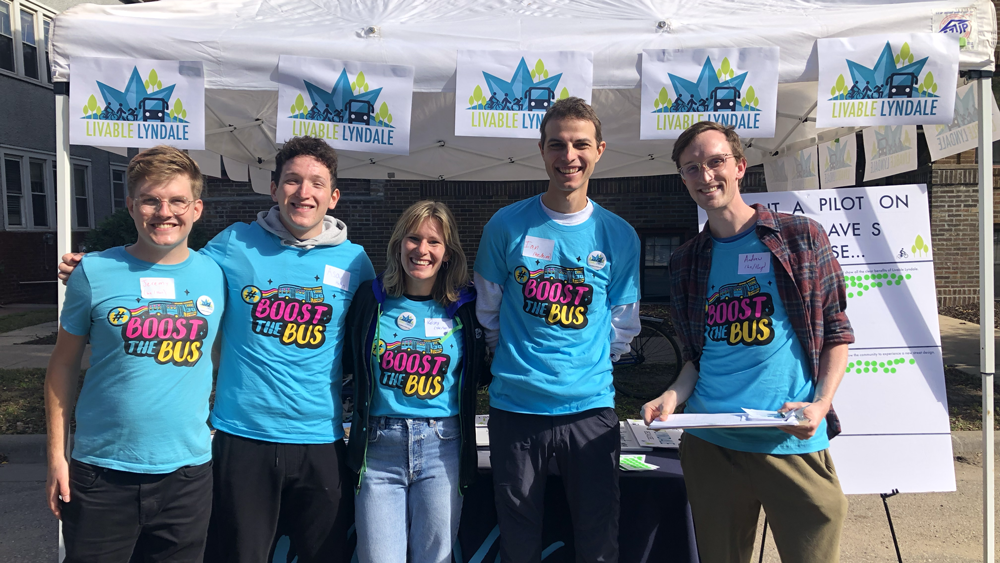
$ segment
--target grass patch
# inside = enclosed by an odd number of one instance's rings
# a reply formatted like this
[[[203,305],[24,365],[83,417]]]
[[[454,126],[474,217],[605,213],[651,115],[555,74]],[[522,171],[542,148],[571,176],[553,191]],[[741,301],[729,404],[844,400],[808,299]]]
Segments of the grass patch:
[[[40,324],[57,320],[57,312],[55,308],[47,309],[31,310],[7,314],[0,317],[0,333],[3,333]]]
[[[965,430],[982,431],[982,382],[980,376],[969,374],[949,366],[945,366],[945,380],[951,426],[951,430]],[[994,396],[1000,395],[1000,386],[994,383]],[[1000,430],[1000,425],[995,422],[994,430]]]
[[[44,400],[44,381],[46,369],[41,368],[23,368],[19,369],[0,369],[0,434],[46,434],[46,424]],[[83,372],[78,385],[78,395],[83,383]],[[71,428],[75,428],[75,423],[71,423]]]

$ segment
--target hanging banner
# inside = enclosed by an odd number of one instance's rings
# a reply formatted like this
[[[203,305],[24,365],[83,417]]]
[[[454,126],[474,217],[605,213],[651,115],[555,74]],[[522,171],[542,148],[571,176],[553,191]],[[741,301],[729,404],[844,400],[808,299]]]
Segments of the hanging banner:
[[[691,50],[644,50],[642,54],[642,74],[640,139],[675,139],[692,124],[701,121],[711,121],[734,126],[739,135],[760,138],[774,137],[778,81],[779,49],[775,47],[758,48],[701,49]]]
[[[843,137],[819,145],[819,151],[821,162],[821,187],[824,189],[853,186],[856,184],[856,173],[857,151],[855,134],[851,133]]]
[[[204,75],[202,62],[74,57],[71,62],[70,107],[70,143],[81,145],[144,148],[165,144],[178,148],[201,150],[205,148],[204,109]]]
[[[789,191],[789,182],[785,158],[780,158],[767,162],[763,163],[765,175],[765,183],[768,192]]]
[[[904,493],[955,490],[949,419],[941,350],[927,188],[923,184],[872,188],[845,188],[834,191],[809,191],[742,194],[748,204],[759,203],[773,211],[809,217],[821,223],[841,267],[846,287],[846,310],[857,341],[850,345],[844,377],[833,401],[842,423],[843,433],[831,442],[831,450],[845,494],[868,494],[898,489]],[[703,210],[699,210],[700,225],[708,219]]]
[[[408,155],[414,67],[281,55],[279,59],[278,72],[279,91],[276,140],[283,143],[293,137],[306,135],[323,139],[334,148],[343,150]]]
[[[534,52],[518,51],[459,51],[457,61],[455,132],[456,136],[471,136],[539,139],[539,128],[545,112],[556,100],[571,97],[579,97],[590,103],[593,78],[593,54],[573,51]]]
[[[864,175],[864,182],[917,169],[918,160],[916,144],[917,134],[915,125],[898,125],[896,126],[882,126],[863,129],[863,143],[867,162]]]
[[[817,127],[824,128],[851,126],[917,124],[946,124],[952,121],[959,60],[958,36],[953,34],[929,33],[868,36],[817,40],[819,64]]]
[[[819,177],[817,172],[818,166],[817,148],[813,146],[794,153],[784,158],[786,162],[785,167],[789,174],[788,190],[812,190],[819,189]]]
[[[935,161],[945,157],[978,147],[978,136],[979,94],[974,82],[959,88],[956,93],[955,112],[954,120],[948,125],[924,125],[924,131],[925,137],[931,160]],[[1000,129],[996,126],[1000,121],[1000,112],[991,91],[992,121],[992,141],[1000,140]]]

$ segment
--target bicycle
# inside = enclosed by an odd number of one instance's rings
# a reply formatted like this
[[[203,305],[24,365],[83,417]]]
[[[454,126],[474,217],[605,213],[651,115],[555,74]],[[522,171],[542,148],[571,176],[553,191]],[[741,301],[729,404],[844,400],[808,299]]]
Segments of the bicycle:
[[[613,363],[616,393],[646,401],[657,397],[677,379],[681,368],[681,350],[672,335],[673,329],[669,322],[660,318],[640,315],[641,332],[630,342],[630,350]]]

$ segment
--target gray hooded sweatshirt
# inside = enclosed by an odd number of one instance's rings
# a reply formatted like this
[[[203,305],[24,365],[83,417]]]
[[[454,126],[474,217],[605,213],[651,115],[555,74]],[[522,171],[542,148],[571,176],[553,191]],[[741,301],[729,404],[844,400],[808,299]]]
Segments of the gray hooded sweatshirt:
[[[335,246],[347,241],[347,228],[345,223],[340,220],[330,216],[324,216],[323,223],[323,231],[315,237],[304,240],[300,240],[290,233],[280,220],[279,208],[276,204],[270,210],[259,212],[256,221],[262,228],[278,237],[283,246],[291,246],[307,250],[311,249],[317,246]]]

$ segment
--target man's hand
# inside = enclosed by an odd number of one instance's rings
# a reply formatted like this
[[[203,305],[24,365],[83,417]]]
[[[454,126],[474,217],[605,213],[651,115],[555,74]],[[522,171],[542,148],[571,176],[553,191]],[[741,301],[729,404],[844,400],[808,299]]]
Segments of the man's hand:
[[[48,473],[46,489],[49,508],[56,517],[61,520],[61,511],[59,501],[60,495],[63,502],[70,502],[69,472],[68,465],[65,459],[50,459]]]
[[[659,397],[643,405],[641,410],[644,423],[648,426],[653,420],[659,420],[663,421],[667,420],[668,416],[673,413],[677,406],[677,392],[673,390],[668,390]]]
[[[85,253],[67,253],[62,256],[62,261],[58,266],[58,273],[57,275],[64,285],[67,283],[70,276],[74,270],[79,264]]]
[[[779,409],[778,413],[785,413],[789,411],[802,408],[799,424],[795,426],[786,426],[778,427],[782,430],[793,435],[801,440],[805,440],[813,437],[829,411],[831,405],[829,401],[823,400],[815,402],[787,402]]]

